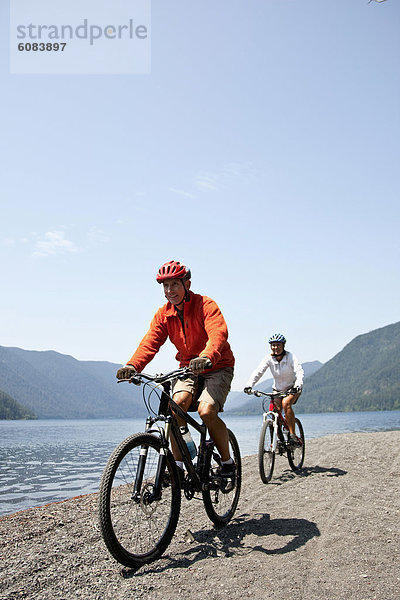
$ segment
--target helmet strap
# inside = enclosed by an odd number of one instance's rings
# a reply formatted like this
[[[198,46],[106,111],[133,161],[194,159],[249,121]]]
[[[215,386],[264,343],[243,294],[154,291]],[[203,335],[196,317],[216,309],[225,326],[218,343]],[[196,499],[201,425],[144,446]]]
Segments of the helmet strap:
[[[185,284],[187,280],[188,281],[191,281],[189,280],[184,278],[181,280],[185,290],[185,296],[183,302],[188,301],[190,298],[190,292],[189,294],[190,282],[189,285],[189,289],[188,287],[187,289]]]

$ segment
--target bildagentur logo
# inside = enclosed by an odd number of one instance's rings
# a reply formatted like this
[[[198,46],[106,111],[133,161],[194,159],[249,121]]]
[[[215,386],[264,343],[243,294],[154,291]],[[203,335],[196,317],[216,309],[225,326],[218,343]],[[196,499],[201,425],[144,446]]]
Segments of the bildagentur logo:
[[[105,2],[97,0],[10,0],[10,73],[19,74],[149,74],[151,70],[151,0],[114,0]]]
[[[99,39],[116,40],[146,40],[148,37],[148,27],[144,24],[139,24],[131,18],[125,23],[121,24],[109,24],[103,25],[91,23],[88,18],[84,18],[82,22],[76,26],[68,24],[40,24],[36,23],[18,24],[16,28],[17,33],[16,36],[18,40],[33,41],[52,41],[65,42],[71,40],[84,40],[88,41],[90,45],[94,45]]]

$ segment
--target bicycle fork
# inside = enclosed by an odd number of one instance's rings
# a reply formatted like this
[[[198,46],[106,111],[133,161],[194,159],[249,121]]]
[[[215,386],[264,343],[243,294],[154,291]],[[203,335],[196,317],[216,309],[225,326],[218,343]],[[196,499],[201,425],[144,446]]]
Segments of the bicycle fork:
[[[263,420],[265,421],[269,420],[272,421],[273,427],[273,433],[271,442],[269,447],[271,452],[275,453],[278,451],[279,455],[283,455],[287,450],[287,443],[284,436],[281,426],[279,422],[279,416],[273,411],[269,411],[263,415]]]
[[[273,432],[272,439],[270,445],[270,451],[275,454],[278,444],[278,420],[276,414],[272,411],[267,411],[269,412],[263,414],[263,420],[266,421],[272,421],[273,427]]]
[[[132,494],[132,500],[140,500],[140,492],[142,487],[143,479],[144,472],[147,458],[148,450],[148,446],[142,445],[138,462],[138,466],[136,476],[134,483]]]
[[[152,494],[149,495],[146,501],[148,503],[161,499],[162,484],[167,463],[168,442],[170,427],[170,422],[167,418],[165,434],[161,433],[161,444]],[[138,466],[132,494],[132,500],[140,500],[144,474],[148,453],[149,446],[143,445],[141,448],[138,462]],[[150,432],[151,423],[146,421],[146,432]]]

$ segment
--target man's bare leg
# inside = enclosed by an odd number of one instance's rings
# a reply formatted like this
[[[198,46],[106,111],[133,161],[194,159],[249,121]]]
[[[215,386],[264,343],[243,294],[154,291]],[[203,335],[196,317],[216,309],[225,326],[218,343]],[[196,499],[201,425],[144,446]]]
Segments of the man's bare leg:
[[[190,392],[182,391],[174,394],[173,399],[180,407],[183,411],[187,412],[191,404],[193,395]],[[171,438],[171,446],[173,455],[176,461],[182,461],[182,455],[172,435]],[[176,419],[179,426],[183,426],[187,424],[182,418],[176,415]]]
[[[229,448],[229,438],[227,428],[224,422],[219,417],[216,407],[206,402],[200,402],[198,411],[200,416],[207,427],[211,436],[215,443],[219,451],[222,461],[224,462],[228,461],[230,457]]]

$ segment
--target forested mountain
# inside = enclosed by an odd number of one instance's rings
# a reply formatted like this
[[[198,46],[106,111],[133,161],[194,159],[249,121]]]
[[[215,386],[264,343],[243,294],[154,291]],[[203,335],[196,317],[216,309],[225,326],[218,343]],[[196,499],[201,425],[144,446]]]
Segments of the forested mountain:
[[[0,388],[4,393],[0,398],[0,410],[6,410],[0,418],[28,418],[34,416],[41,418],[102,418],[139,417],[145,414],[140,388],[132,385],[116,383],[115,374],[120,365],[108,362],[92,361],[79,361],[70,356],[51,351],[30,351],[0,346]],[[400,409],[400,322],[356,337],[342,351],[322,366],[318,361],[303,364],[306,376],[303,394],[296,407],[296,413],[396,409]],[[235,391],[229,395],[225,411],[234,414],[258,414],[262,412],[260,400]],[[268,380],[257,386],[264,391],[270,390],[272,381]]]
[[[314,373],[306,378],[302,395],[295,408],[295,413],[340,412],[400,409],[400,322],[399,322],[356,337],[337,354]],[[239,409],[232,411],[236,414],[262,414],[262,404],[260,400],[253,397],[248,403]],[[271,384],[267,390],[265,386],[257,386],[264,391],[270,391]]]
[[[400,322],[355,337],[349,344],[308,379],[297,412],[325,412],[348,411],[383,410],[400,409]]]
[[[51,351],[29,351],[17,348],[0,347],[0,388],[18,402],[29,409],[39,418],[77,418],[132,417],[145,415],[140,388],[127,384],[117,384],[115,374],[120,365],[107,362],[87,361],[79,361],[70,356]]]
[[[0,390],[0,420],[27,419],[32,419],[36,416],[28,409],[17,402],[10,396],[6,393]]]

